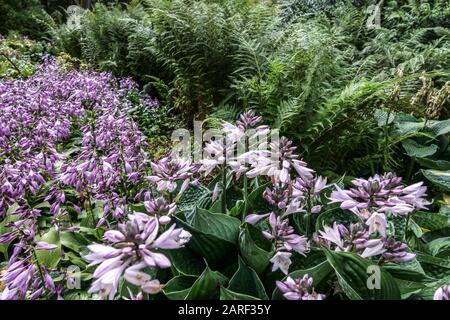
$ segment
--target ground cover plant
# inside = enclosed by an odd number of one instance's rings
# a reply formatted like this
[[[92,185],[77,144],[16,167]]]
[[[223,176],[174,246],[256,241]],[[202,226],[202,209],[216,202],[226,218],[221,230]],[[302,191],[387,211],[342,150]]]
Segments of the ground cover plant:
[[[9,13],[10,19],[37,19],[40,28],[16,30],[11,20],[0,25],[0,144],[0,300],[65,299],[191,300],[198,299],[251,300],[285,299],[290,300],[450,299],[450,208],[449,31],[450,8],[446,1],[391,1],[381,4],[369,1],[281,1],[277,2],[160,0],[120,2],[106,1],[83,2],[76,17],[64,8],[32,2],[32,11]],[[379,25],[367,25],[376,10],[381,10]],[[12,3],[0,8],[8,13]]]

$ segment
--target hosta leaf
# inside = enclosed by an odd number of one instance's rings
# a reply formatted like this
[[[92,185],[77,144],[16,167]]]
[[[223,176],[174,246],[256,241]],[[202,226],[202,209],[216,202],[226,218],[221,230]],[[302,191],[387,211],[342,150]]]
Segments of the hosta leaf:
[[[181,300],[185,299],[189,292],[192,286],[198,277],[181,275],[182,276],[177,276],[173,278],[164,285],[163,292],[169,300]]]
[[[346,225],[353,222],[357,222],[357,218],[353,213],[344,211],[339,208],[334,208],[325,211],[319,215],[316,221],[315,227],[317,232],[324,229],[323,228],[324,225],[333,226],[333,222],[340,223]]]
[[[428,169],[441,170],[450,170],[450,161],[440,160],[434,160],[423,158],[419,158],[415,159],[420,165]]]
[[[205,257],[209,264],[216,266],[219,262],[229,261],[229,257],[236,251],[236,247],[239,231],[240,220],[223,214],[212,213],[204,209],[196,208],[192,214],[188,217],[186,222],[178,218],[175,218],[177,222],[193,235],[186,246],[191,249],[200,256]]]
[[[191,215],[188,219],[189,224],[193,227],[207,234],[209,234],[232,243],[236,243],[238,237],[239,231],[239,227],[241,223],[238,219],[228,216],[224,214],[216,213],[212,213],[207,210],[199,208],[196,208],[193,215]]]
[[[294,279],[300,278],[307,274],[313,278],[313,285],[317,293],[320,293],[320,289],[326,290],[323,285],[325,281],[329,277],[333,270],[333,268],[328,261],[324,261],[316,266],[308,269],[302,270],[297,270],[290,273],[289,276]],[[282,293],[281,293],[277,287],[273,292],[272,297],[274,299],[283,299]],[[285,277],[283,280],[287,278]]]
[[[374,288],[370,289],[368,285],[368,281],[372,274],[369,270],[369,267],[373,266],[377,267],[374,263],[353,253],[345,252],[335,252],[325,249],[324,250],[328,261],[335,271],[340,285],[350,300],[357,300],[366,299],[371,300],[400,299],[400,292],[394,279],[389,273],[382,269],[379,269],[379,285],[380,283],[379,289]]]
[[[231,290],[221,287],[220,290],[220,300],[260,300],[259,298],[244,294],[231,291]]]
[[[450,237],[446,237],[442,238],[439,238],[432,241],[427,244],[427,248],[429,253],[431,253],[431,255],[436,256],[442,258],[450,258]]]
[[[175,250],[168,250],[164,253],[169,257],[171,261],[173,266],[181,273],[185,275],[190,275],[197,276],[201,274],[206,266],[205,263],[201,257],[197,255],[188,248],[184,247],[186,248],[182,248]]]
[[[395,125],[399,135],[405,136],[409,134],[417,132],[422,129],[423,129],[424,126],[424,122],[404,121],[400,122],[396,122]]]
[[[449,133],[450,131],[450,119],[445,119],[447,120],[439,121],[430,121],[428,126],[435,136],[443,135]]]
[[[403,299],[407,299],[416,294],[421,292],[426,286],[426,283],[420,282],[411,281],[395,278],[395,280],[400,291],[402,300]]]
[[[412,219],[421,227],[427,230],[431,231],[441,229],[450,226],[450,217],[446,215],[438,213],[420,211],[412,214]]]
[[[416,252],[416,258],[421,264],[426,273],[432,277],[439,279],[443,276],[450,276],[450,259],[445,259],[437,257],[420,252]]]
[[[2,235],[6,233],[11,231],[11,229],[6,227],[5,228],[5,224],[12,221],[15,222],[19,219],[20,215],[12,215],[11,213],[15,211],[18,206],[16,203],[8,208],[5,219],[1,222],[0,223],[0,235]],[[11,243],[6,243],[4,244],[0,244],[0,252],[4,255],[5,259],[8,259],[8,252],[9,244]]]
[[[383,127],[393,122],[395,118],[395,113],[392,112],[388,113],[387,111],[378,109],[374,111],[374,117],[378,124],[378,126]],[[389,115],[389,119],[388,117]]]
[[[266,183],[266,184],[259,186],[248,195],[248,205],[247,212],[256,213],[266,213],[272,211],[272,206],[263,198],[263,194],[266,188],[271,186],[271,183]]]
[[[216,271],[214,272],[207,266],[204,271],[193,284],[187,296],[186,295],[186,300],[194,300],[201,299],[205,300],[218,299],[220,296],[220,287],[226,284],[228,280],[227,277]]]
[[[427,179],[437,186],[444,190],[449,192],[450,190],[450,170],[444,171],[432,170],[428,169],[430,170],[422,170],[422,172]]]
[[[66,247],[76,252],[81,252],[89,243],[90,245],[90,241],[84,237],[81,233],[77,232],[67,231],[61,231],[60,236],[61,244]]]
[[[228,260],[229,256],[233,256],[236,251],[236,247],[234,243],[222,239],[218,237],[201,231],[193,227],[189,224],[180,219],[175,217],[175,222],[193,235],[189,241],[186,246],[200,256],[204,257],[210,265],[216,265],[223,262]]]
[[[81,290],[72,290],[74,291],[70,291],[64,294],[63,295],[64,300],[89,300],[91,296],[87,291]]]
[[[49,269],[55,268],[58,264],[61,258],[61,245],[60,238],[59,234],[57,230],[52,228],[38,240],[40,241],[47,242],[47,243],[56,245],[57,247],[52,250],[36,250],[36,256],[38,260],[41,264],[45,266]]]
[[[229,284],[228,289],[234,292],[251,296],[261,299],[268,299],[264,286],[258,276],[256,272],[251,268],[246,265],[243,260],[239,256],[238,269],[231,279]]]
[[[239,238],[239,250],[242,258],[245,263],[253,269],[260,275],[264,273],[265,270],[268,266],[271,258],[273,254],[265,250],[259,246],[255,241],[249,229],[253,227],[253,226],[246,224],[240,233]]]
[[[427,283],[424,288],[413,295],[413,298],[416,299],[432,300],[435,292],[436,290],[444,285],[448,285],[450,282],[450,276],[446,275],[448,276],[441,276],[439,280],[436,281],[431,283]]]
[[[407,155],[411,157],[424,158],[431,155],[435,154],[438,149],[438,146],[433,144],[428,146],[422,145],[411,139],[407,139],[407,140],[402,141],[402,145],[405,150]]]
[[[177,204],[177,211],[191,211],[195,209],[201,203],[208,200],[210,201],[211,193],[209,189],[205,187],[201,186],[198,187],[194,186],[190,186],[183,194]],[[204,206],[199,206],[202,207]]]
[[[429,281],[433,280],[433,278],[428,277],[425,273],[422,267],[416,258],[409,262],[401,263],[386,263],[382,268],[390,273],[394,278],[399,279],[416,282]]]

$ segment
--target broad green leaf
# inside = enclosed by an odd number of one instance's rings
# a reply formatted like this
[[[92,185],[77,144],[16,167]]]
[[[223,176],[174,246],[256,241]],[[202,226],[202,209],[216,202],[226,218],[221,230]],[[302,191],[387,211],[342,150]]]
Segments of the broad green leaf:
[[[395,117],[395,113],[392,112],[388,113],[387,111],[378,109],[374,111],[374,117],[378,124],[378,126],[383,127],[390,124],[394,121]],[[388,117],[389,115],[389,119]]]
[[[188,248],[184,247],[176,250],[168,250],[164,252],[169,257],[171,261],[173,266],[181,273],[185,275],[189,275],[198,276],[202,273],[206,266],[205,263],[201,257],[197,255]]]
[[[240,233],[239,238],[239,251],[241,256],[243,260],[247,265],[253,269],[260,275],[262,275],[268,266],[273,254],[263,249],[256,243],[251,234],[249,230],[253,226],[245,224]]]
[[[428,277],[425,273],[422,267],[416,258],[409,262],[401,263],[386,263],[382,268],[390,273],[394,278],[399,279],[416,282],[429,281],[433,280],[433,278]]]
[[[257,274],[254,270],[246,265],[243,260],[239,256],[238,261],[239,265],[238,269],[231,279],[229,284],[228,289],[234,292],[251,296],[261,299],[268,299],[264,286]]]
[[[220,296],[220,287],[226,284],[228,280],[227,277],[216,271],[212,271],[209,267],[206,267],[203,273],[196,280],[192,286],[187,296],[186,295],[186,300],[196,300],[201,299],[205,300],[218,299]]]
[[[186,222],[175,216],[174,220],[193,235],[186,246],[191,249],[200,256],[205,258],[209,264],[214,265],[228,261],[230,255],[233,256],[237,249],[236,246],[239,230],[240,220],[223,214],[217,214],[211,213],[203,209],[197,208],[191,215]]]
[[[81,290],[73,290],[63,294],[64,301],[65,300],[88,300],[92,297],[91,296],[87,291]]]
[[[419,163],[422,166],[428,169],[441,170],[450,170],[450,161],[440,160],[433,160],[425,158],[416,158],[415,161]]]
[[[173,300],[181,300],[185,299],[189,292],[192,286],[198,277],[181,275],[182,276],[177,276],[173,278],[168,282],[164,285],[163,292],[167,297],[168,299]]]
[[[424,158],[432,155],[435,154],[438,149],[438,146],[433,144],[428,146],[424,145],[422,145],[411,139],[407,139],[407,140],[402,141],[402,145],[405,150],[407,155],[411,157],[422,158]]]
[[[425,287],[426,289],[426,283],[420,282],[411,281],[395,278],[395,280],[400,291],[401,295],[401,299],[407,299],[416,294],[421,292]]]
[[[382,269],[378,269],[380,278],[379,281],[379,289],[373,288],[373,289],[368,286],[371,276],[376,276],[376,273],[370,272],[370,268],[376,267],[374,269],[376,272],[378,266],[369,260],[363,258],[353,253],[345,252],[336,252],[324,249],[328,261],[335,271],[340,285],[350,300],[385,300],[400,299],[400,292],[394,279],[389,273]]]
[[[244,294],[236,292],[234,292],[228,289],[221,287],[220,290],[220,300],[260,300],[259,298]]]
[[[412,219],[422,228],[431,231],[441,229],[450,226],[450,217],[446,215],[438,213],[430,212],[420,211],[412,214]]]
[[[439,238],[432,241],[427,244],[427,248],[431,255],[436,256],[442,258],[450,258],[450,237],[442,237],[444,238]]]
[[[420,252],[416,252],[416,257],[427,274],[428,275],[438,279],[444,276],[450,276],[450,259],[445,259],[437,257]]]
[[[49,269],[55,268],[58,264],[61,258],[61,243],[59,234],[57,230],[52,228],[38,240],[48,243],[57,245],[56,249],[50,250],[36,250],[36,256],[38,260],[41,264],[45,266]]]
[[[76,252],[81,252],[86,246],[90,244],[90,241],[84,237],[81,233],[77,232],[69,231],[61,231],[60,236],[61,244],[66,247]]]
[[[199,204],[208,200],[210,203],[211,193],[208,188],[201,186],[196,187],[191,185],[183,194],[177,204],[177,211],[191,211],[198,207],[199,207]]]
[[[435,136],[438,136],[446,134],[450,132],[450,119],[445,119],[447,120],[437,121],[430,121],[428,125],[428,126]]]
[[[429,170],[422,170],[422,172],[426,178],[434,184],[439,187],[445,191],[450,192],[450,170],[445,171],[441,171],[428,169]]]
[[[323,226],[327,225],[332,226],[334,222],[339,223],[343,223],[341,224],[347,225],[352,222],[358,222],[356,217],[353,213],[346,211],[341,210],[343,209],[337,208],[333,208],[322,212],[318,217],[315,226],[316,232],[323,230]]]
[[[272,211],[272,206],[263,198],[263,194],[266,188],[271,186],[271,183],[267,183],[265,184],[260,186],[253,190],[248,196],[248,204],[247,213],[257,213],[255,214],[262,213],[260,214],[265,213]]]
[[[414,220],[410,220],[409,225],[408,225],[410,230],[412,230],[412,231],[417,238],[421,238],[422,237],[424,233],[422,229],[420,227]]]
[[[5,224],[12,221],[15,222],[19,219],[19,215],[13,215],[12,213],[17,209],[18,205],[19,204],[15,203],[8,208],[5,219],[1,222],[0,223],[0,235],[2,235],[6,233],[11,231],[10,228],[5,227]],[[4,244],[0,244],[0,251],[4,256],[7,261],[8,257],[8,250],[10,243],[6,243]]]
[[[224,214],[216,213],[212,213],[207,210],[199,208],[196,208],[194,213],[188,218],[188,222],[191,226],[204,233],[212,235],[229,242],[233,243],[237,243],[237,239],[239,234],[239,227],[241,223],[238,219],[228,216]]]

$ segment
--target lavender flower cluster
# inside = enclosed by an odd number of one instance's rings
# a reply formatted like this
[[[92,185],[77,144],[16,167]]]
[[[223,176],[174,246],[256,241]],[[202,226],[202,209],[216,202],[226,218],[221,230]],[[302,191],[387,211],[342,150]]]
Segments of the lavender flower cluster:
[[[157,183],[159,191],[173,192],[176,180],[189,178],[189,164],[183,164],[181,169],[166,159],[155,165],[147,160],[145,137],[126,113],[126,95],[137,87],[130,79],[116,79],[110,74],[90,71],[82,72],[75,70],[65,71],[53,59],[47,59],[33,76],[27,79],[5,80],[0,83],[0,218],[11,220],[5,225],[10,231],[0,236],[0,244],[8,244],[14,241],[13,253],[8,262],[6,270],[0,278],[3,288],[0,299],[35,299],[45,293],[49,296],[56,294],[60,297],[62,289],[56,287],[46,267],[39,263],[35,250],[53,250],[56,246],[37,240],[38,220],[44,214],[42,209],[34,207],[33,202],[41,197],[50,203],[49,212],[53,215],[52,222],[57,230],[78,230],[67,217],[69,207],[79,214],[84,210],[92,215],[92,223],[98,227],[110,219],[122,221],[118,226],[120,231],[110,230],[103,236],[110,246],[95,244],[89,246],[91,253],[85,259],[99,266],[93,276],[97,279],[93,284],[90,292],[99,292],[100,297],[114,297],[121,272],[125,270],[126,279],[132,284],[141,283],[143,292],[156,293],[161,287],[156,279],[144,281],[140,270],[146,266],[165,268],[171,266],[168,258],[154,250],[179,248],[189,240],[190,234],[172,225],[158,237],[163,225],[170,223],[170,214],[174,212],[175,204],[167,203],[163,194],[151,195],[151,184]],[[129,204],[145,198],[145,207],[151,215],[132,212]],[[101,202],[104,215],[99,219],[93,215],[93,202]],[[73,190],[77,195],[76,200],[68,201],[67,190]],[[154,100],[145,96],[141,103],[154,105]],[[155,173],[152,177],[147,174],[150,165]],[[74,148],[67,151],[69,144]]]

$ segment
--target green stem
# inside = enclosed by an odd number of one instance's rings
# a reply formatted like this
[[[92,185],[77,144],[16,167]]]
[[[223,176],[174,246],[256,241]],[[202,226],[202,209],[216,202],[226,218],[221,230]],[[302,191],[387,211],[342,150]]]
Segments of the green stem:
[[[307,200],[307,210],[305,219],[306,229],[305,227],[306,233],[306,237],[309,237],[310,224],[311,212],[311,200],[310,195],[308,195]]]
[[[409,182],[407,183],[411,183],[412,177],[412,173],[414,166],[414,158],[412,157],[411,156],[410,160],[407,173],[406,180],[407,181]]]
[[[388,130],[389,119],[391,114],[391,109],[389,109],[385,123],[384,127],[383,128],[384,137],[383,156],[384,163],[383,164],[383,169],[386,170],[388,159],[388,141],[389,137]]]
[[[247,213],[248,195],[248,179],[246,175],[246,173],[244,173],[244,178],[243,176],[244,182],[244,191],[243,189],[244,197],[244,205],[242,217],[243,222],[245,218]]]
[[[43,274],[42,269],[37,257],[35,249],[33,247],[32,251],[33,249],[33,254],[38,271],[40,277],[43,284],[45,284],[45,280]]]
[[[221,209],[222,213],[226,214],[227,213],[226,206],[226,188],[227,182],[226,173],[226,163],[223,164],[222,177],[222,185],[221,204]]]
[[[405,226],[404,233],[404,238],[406,244],[406,239],[408,227],[409,227],[411,214],[407,214]]]
[[[18,73],[20,76],[24,77],[24,75],[20,69],[18,67],[7,55],[8,54],[2,53],[1,54],[2,56],[6,58],[6,59]]]

